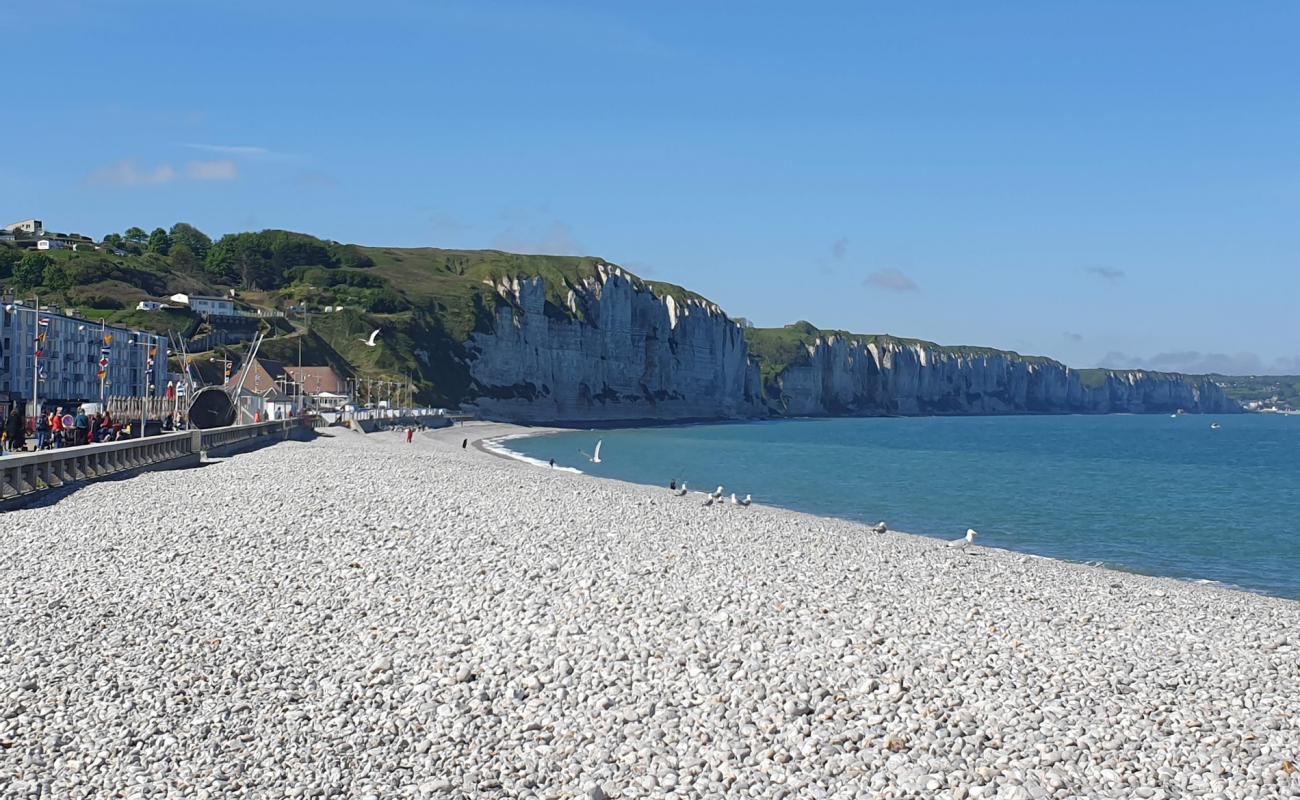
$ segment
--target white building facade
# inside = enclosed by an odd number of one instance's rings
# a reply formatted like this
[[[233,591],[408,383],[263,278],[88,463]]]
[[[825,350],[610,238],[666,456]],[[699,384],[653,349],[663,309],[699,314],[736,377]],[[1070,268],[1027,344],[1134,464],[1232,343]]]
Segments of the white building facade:
[[[100,361],[107,358],[103,396],[159,396],[165,390],[168,374],[166,337],[97,323],[48,311],[36,312],[31,305],[7,301],[0,305],[0,399],[30,403],[33,396],[33,378],[37,380],[37,397],[45,408],[55,405],[71,406],[81,402],[97,401],[101,398]],[[44,333],[44,341],[37,344],[38,331]],[[152,353],[153,367],[151,372],[146,364]],[[40,359],[33,359],[39,348]]]
[[[233,301],[225,298],[209,297],[181,294],[174,294],[170,299],[174,302],[188,306],[192,312],[206,315],[235,316],[235,306]]]
[[[15,233],[21,231],[33,235],[39,235],[43,233],[43,224],[40,220],[32,219],[28,219],[6,225],[5,230]]]

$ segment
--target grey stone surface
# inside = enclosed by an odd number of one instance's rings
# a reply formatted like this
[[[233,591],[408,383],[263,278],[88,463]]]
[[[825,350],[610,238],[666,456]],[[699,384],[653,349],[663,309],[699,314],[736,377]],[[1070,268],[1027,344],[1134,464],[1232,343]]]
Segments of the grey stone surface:
[[[1296,797],[1300,781],[1287,767],[1300,757],[1298,603],[972,547],[954,552],[939,541],[756,506],[700,506],[697,497],[543,470],[460,449],[461,429],[406,445],[401,435],[345,436],[278,445],[193,471],[143,474],[126,482],[91,485],[53,506],[0,515],[0,797],[786,797],[841,798]]]

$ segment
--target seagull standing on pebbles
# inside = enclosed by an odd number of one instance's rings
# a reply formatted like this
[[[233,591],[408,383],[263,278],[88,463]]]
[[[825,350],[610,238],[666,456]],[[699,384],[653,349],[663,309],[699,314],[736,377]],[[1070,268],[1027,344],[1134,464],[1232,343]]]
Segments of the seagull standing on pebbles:
[[[949,548],[964,549],[973,542],[978,533],[973,529],[968,529],[965,536],[963,538],[951,541],[947,545]]]
[[[879,521],[873,528],[874,532],[879,533],[883,533],[887,532],[888,528],[884,521]]]
[[[752,502],[752,498],[750,494],[747,494],[744,499],[739,502],[740,505],[745,507],[750,506]]]
[[[675,490],[674,494],[679,497],[685,496],[687,493],[687,484],[684,480],[679,489]]]
[[[730,503],[733,505],[739,505],[739,501],[734,491],[730,496]]]
[[[705,508],[713,505],[715,501],[714,495],[706,495],[706,498],[702,504]]]
[[[715,499],[721,499],[723,495],[723,491],[724,487],[719,485],[713,493],[712,496]]]

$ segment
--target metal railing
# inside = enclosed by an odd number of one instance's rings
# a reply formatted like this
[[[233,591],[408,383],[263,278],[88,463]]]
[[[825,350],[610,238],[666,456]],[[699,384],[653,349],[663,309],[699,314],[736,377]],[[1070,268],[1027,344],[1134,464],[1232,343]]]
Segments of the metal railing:
[[[258,439],[286,439],[297,429],[308,423],[298,418],[215,429],[183,431],[142,438],[0,456],[0,502],[81,481],[93,480],[122,472],[161,464],[178,459],[198,457],[214,450],[240,445]]]
[[[418,408],[414,409],[392,408],[380,408],[340,412],[340,419],[346,421],[350,420],[365,421],[384,419],[412,418],[436,416],[446,416],[450,414],[446,409],[438,408]]]

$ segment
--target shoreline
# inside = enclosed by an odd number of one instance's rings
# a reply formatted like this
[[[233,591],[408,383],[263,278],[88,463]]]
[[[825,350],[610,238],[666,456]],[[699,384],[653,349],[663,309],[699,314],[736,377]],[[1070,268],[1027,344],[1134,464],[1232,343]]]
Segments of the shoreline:
[[[1176,585],[1230,592],[1300,604],[1300,599],[1287,597],[1204,577],[1181,577],[1147,573],[1104,562],[1077,561],[1002,547],[977,544],[980,549],[1018,557],[1040,559],[1051,562],[1108,571],[1116,574],[1171,582]],[[489,429],[468,440],[479,452],[510,462],[552,472],[548,464],[513,450],[503,443],[510,441],[559,433],[570,433],[584,429],[531,426],[500,422],[474,422]],[[603,481],[608,481],[644,489],[668,490],[663,486],[589,474],[576,468],[556,466],[552,471]],[[758,503],[753,508],[776,509],[788,513],[803,514],[814,518],[855,525],[870,531],[871,524],[859,520]],[[889,528],[885,534],[895,534],[931,542],[945,542],[951,538]],[[704,496],[704,492],[692,489],[691,496]],[[688,425],[711,423],[692,422]],[[754,420],[760,422],[773,420]]]

